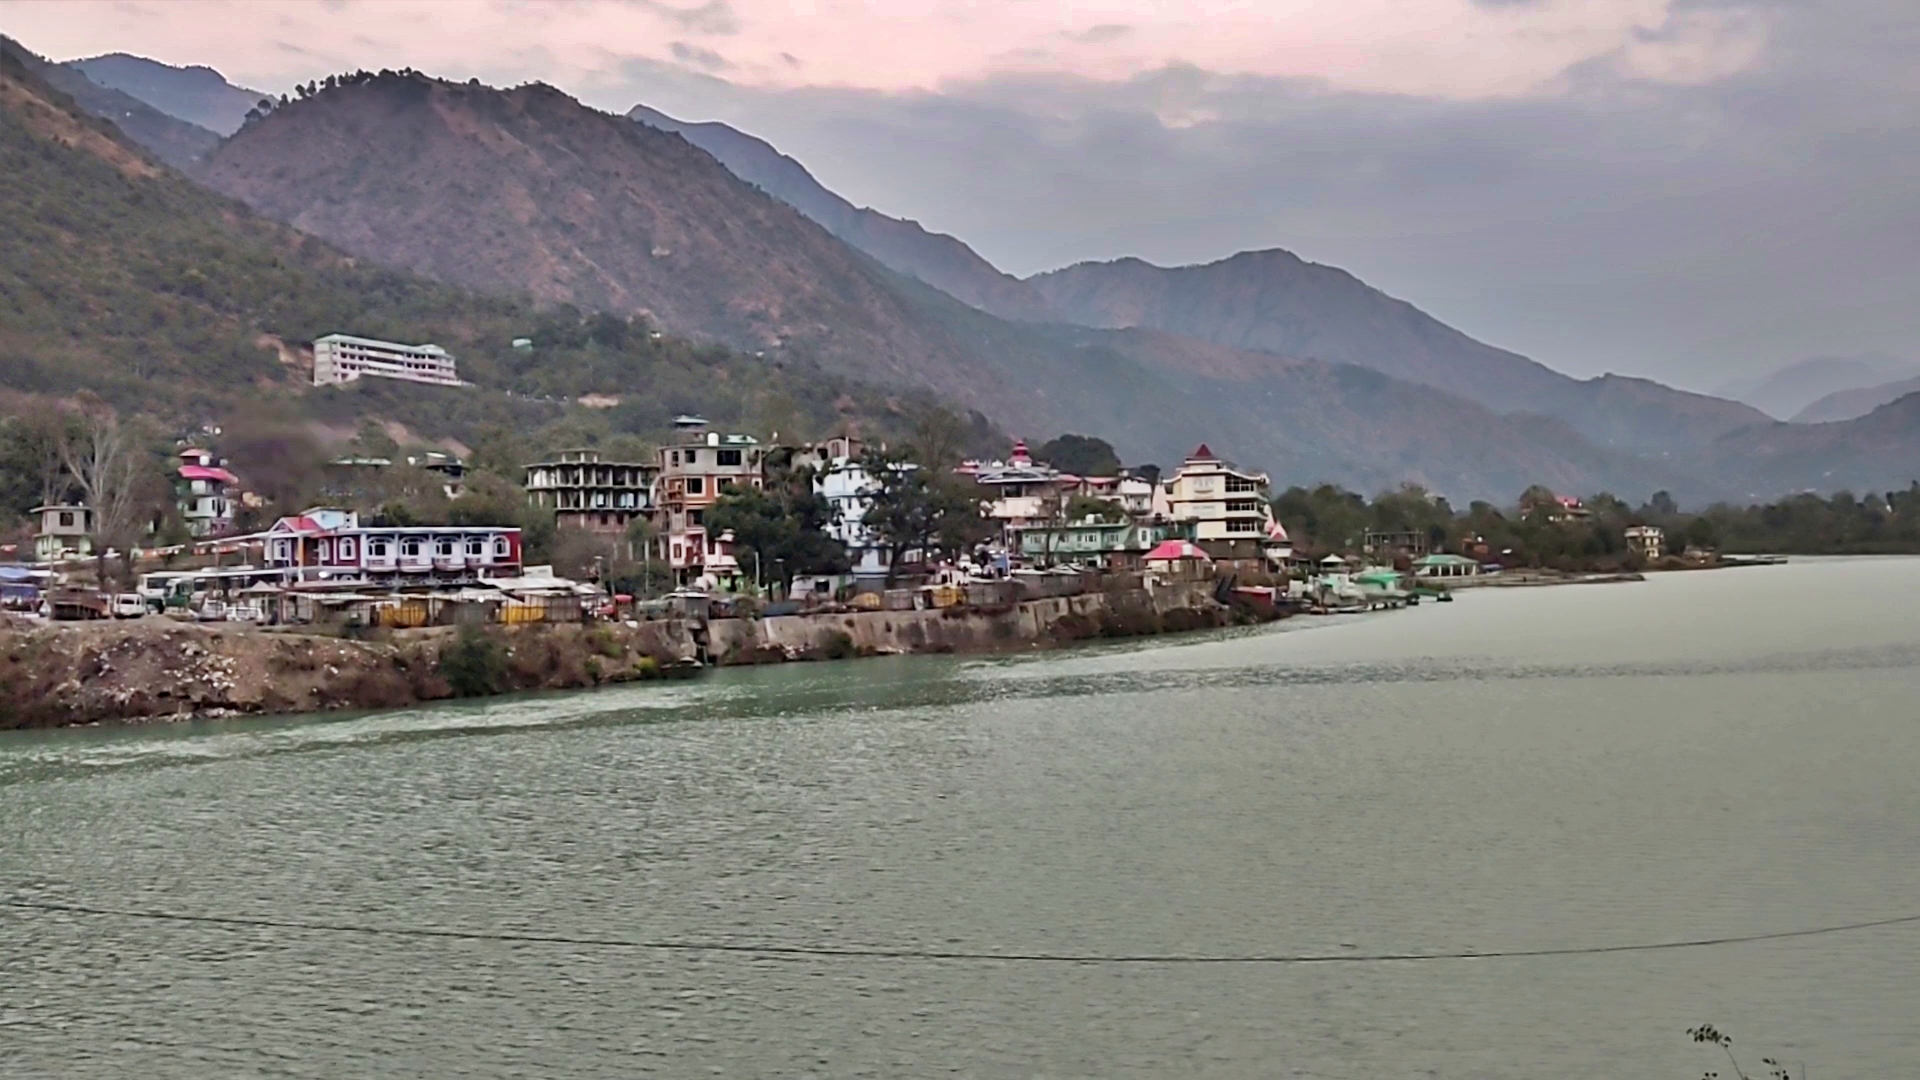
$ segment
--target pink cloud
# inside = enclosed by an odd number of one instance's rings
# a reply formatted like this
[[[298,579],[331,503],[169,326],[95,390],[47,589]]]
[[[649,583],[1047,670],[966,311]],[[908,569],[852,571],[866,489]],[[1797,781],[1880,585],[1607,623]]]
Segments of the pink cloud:
[[[1751,63],[1764,41],[1764,26],[1735,12],[1674,12],[1672,0],[1539,0],[1501,4],[1474,0],[1082,0],[1052,4],[1021,0],[581,0],[569,3],[390,0],[265,4],[212,0],[191,4],[145,4],[91,0],[12,0],[8,28],[30,47],[59,58],[126,50],[174,63],[210,63],[236,81],[272,91],[346,67],[412,67],[456,77],[479,75],[499,81],[545,80],[591,97],[594,85],[613,85],[623,62],[636,59],[676,64],[752,87],[833,86],[888,91],[930,90],[1004,73],[1049,73],[1112,81],[1177,64],[1230,75],[1281,76],[1323,81],[1329,88],[1469,99],[1551,92],[1557,78],[1576,64],[1604,59],[1636,77],[1673,81],[1709,79]]]

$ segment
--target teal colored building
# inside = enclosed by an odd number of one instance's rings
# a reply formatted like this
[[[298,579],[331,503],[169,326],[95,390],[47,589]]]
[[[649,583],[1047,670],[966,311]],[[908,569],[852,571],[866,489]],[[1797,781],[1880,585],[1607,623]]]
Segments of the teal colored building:
[[[1166,527],[1127,521],[1112,522],[1086,518],[1079,522],[1018,528],[1018,553],[1025,564],[1031,566],[1051,566],[1072,563],[1109,569],[1133,569],[1141,566],[1144,555],[1166,536]]]

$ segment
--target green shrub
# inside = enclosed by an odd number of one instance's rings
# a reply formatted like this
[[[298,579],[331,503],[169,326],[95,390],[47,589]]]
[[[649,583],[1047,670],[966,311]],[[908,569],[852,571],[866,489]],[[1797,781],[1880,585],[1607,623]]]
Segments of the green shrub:
[[[506,688],[508,671],[506,651],[502,644],[478,625],[469,624],[461,627],[454,641],[442,650],[439,657],[439,671],[456,696],[467,697],[498,693]]]

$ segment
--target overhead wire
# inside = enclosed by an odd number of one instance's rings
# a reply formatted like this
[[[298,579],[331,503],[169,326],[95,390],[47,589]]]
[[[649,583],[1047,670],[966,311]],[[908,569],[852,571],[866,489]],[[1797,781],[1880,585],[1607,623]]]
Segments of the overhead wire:
[[[749,955],[769,957],[1070,964],[1193,965],[1283,965],[1381,963],[1586,956],[1675,950],[1795,939],[1920,923],[1920,914],[1794,930],[1627,944],[1510,949],[1418,952],[1225,954],[1142,953],[1126,954],[973,951],[857,945],[845,946],[627,938],[387,926],[257,917],[122,909],[52,901],[0,898],[0,906],[44,913],[135,919],[156,922],[401,938]]]

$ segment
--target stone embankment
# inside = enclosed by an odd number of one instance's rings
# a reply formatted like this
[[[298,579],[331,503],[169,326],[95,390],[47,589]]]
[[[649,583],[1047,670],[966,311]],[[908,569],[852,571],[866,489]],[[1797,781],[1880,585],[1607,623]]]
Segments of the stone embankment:
[[[780,616],[751,620],[717,620],[706,625],[704,647],[712,662],[724,665],[908,653],[982,653],[1104,637],[1127,637],[1227,625],[1232,613],[1212,598],[1213,582],[1194,582],[1040,599],[998,606]]]
[[[1089,639],[1163,633],[1226,625],[1234,613],[1213,599],[1211,583],[1192,583],[1033,600],[996,607],[866,612],[687,622],[679,620],[484,627],[468,647],[485,651],[485,687],[455,686],[446,659],[461,646],[462,630],[451,627],[381,632],[363,638],[237,624],[193,624],[154,616],[135,620],[37,624],[15,619],[0,627],[0,729],[398,707],[471,693],[581,688],[684,671],[700,663],[747,664],[909,653],[993,652]]]

